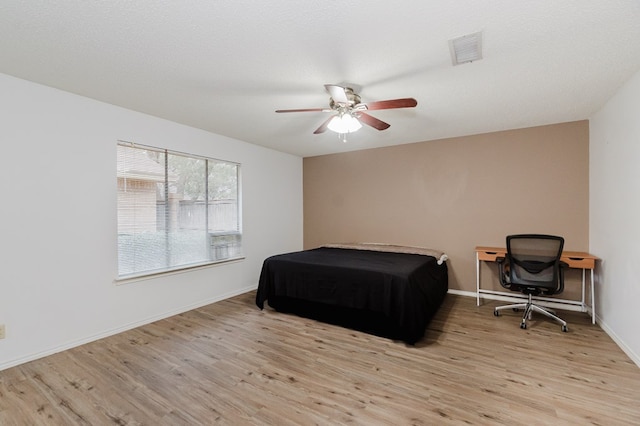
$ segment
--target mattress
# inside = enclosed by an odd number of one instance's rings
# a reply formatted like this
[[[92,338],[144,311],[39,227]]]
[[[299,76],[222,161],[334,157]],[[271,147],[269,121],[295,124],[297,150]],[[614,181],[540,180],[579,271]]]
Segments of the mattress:
[[[424,252],[378,246],[350,248],[346,246],[329,246],[273,256],[264,260],[256,296],[256,305],[263,310],[265,302],[278,311],[291,313],[353,328],[413,344],[423,336],[427,325],[441,304],[448,290],[448,275],[446,257]]]

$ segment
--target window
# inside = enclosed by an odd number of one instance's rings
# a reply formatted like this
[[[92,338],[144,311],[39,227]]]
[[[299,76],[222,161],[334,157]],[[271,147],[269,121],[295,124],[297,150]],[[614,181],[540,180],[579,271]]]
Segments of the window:
[[[136,144],[119,142],[117,148],[117,165],[118,277],[122,279],[185,268],[242,257],[239,182],[240,164],[190,155]]]

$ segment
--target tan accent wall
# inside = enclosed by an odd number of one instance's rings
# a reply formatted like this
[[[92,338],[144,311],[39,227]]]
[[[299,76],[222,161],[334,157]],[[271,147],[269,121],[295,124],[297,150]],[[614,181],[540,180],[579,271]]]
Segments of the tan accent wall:
[[[304,220],[304,248],[313,248],[325,243],[350,242],[374,242],[420,246],[442,250],[449,255],[450,288],[475,292],[475,245],[504,246],[505,235],[516,233],[546,233],[564,236],[566,250],[588,251],[589,121],[567,123],[329,155],[305,158],[303,164]],[[496,280],[494,266],[483,265],[482,280],[490,288]],[[580,278],[579,271],[572,271],[568,279],[576,281]]]

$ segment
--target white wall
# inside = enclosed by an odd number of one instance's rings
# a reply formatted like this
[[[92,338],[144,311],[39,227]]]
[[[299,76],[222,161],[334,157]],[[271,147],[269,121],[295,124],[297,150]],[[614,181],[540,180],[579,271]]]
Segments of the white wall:
[[[256,288],[262,262],[269,254],[302,249],[302,158],[267,149],[0,74],[1,161],[0,170],[0,238],[2,247],[0,274],[0,324],[6,324],[6,338],[0,341],[0,370],[5,368],[145,323]],[[243,213],[243,244],[246,260],[122,285],[113,284],[117,273],[116,214],[116,143],[119,139],[242,163]]]
[[[598,316],[601,325],[634,361],[640,366],[640,290],[640,279],[638,275],[638,264],[640,260],[640,71],[619,90],[619,91],[590,121],[590,251],[603,259],[596,280]]]

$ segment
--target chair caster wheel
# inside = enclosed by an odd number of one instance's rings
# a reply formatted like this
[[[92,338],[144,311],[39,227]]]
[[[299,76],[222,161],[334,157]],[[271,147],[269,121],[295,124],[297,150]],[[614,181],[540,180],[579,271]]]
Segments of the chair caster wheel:
[[[568,332],[568,329],[566,325],[562,325],[561,330],[562,328],[562,332]]]
[[[527,327],[526,323],[521,323],[520,326],[521,329],[526,329]]]
[[[500,312],[496,310],[494,310],[494,316],[498,317],[499,315],[500,317]]]

